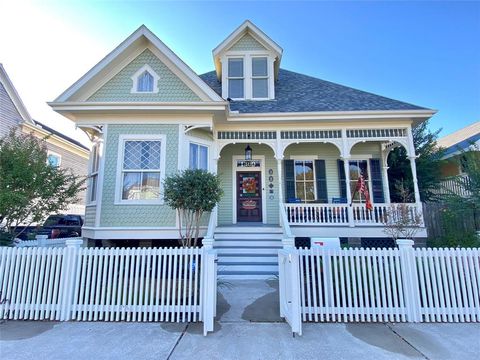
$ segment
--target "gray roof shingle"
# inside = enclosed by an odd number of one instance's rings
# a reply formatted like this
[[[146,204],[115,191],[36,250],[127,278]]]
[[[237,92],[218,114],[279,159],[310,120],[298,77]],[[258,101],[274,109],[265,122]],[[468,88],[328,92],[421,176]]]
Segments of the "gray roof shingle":
[[[230,101],[230,109],[242,113],[311,112],[334,111],[403,110],[427,110],[425,108],[355,89],[291,71],[280,69],[278,80],[275,85],[275,100],[257,101]],[[221,84],[217,79],[215,71],[199,75],[214,91],[221,95]]]

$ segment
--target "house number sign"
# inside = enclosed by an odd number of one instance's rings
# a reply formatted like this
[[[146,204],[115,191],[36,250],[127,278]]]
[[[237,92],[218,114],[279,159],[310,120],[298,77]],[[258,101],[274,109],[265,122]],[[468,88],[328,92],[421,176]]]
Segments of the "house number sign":
[[[237,160],[237,167],[260,167],[260,160]]]

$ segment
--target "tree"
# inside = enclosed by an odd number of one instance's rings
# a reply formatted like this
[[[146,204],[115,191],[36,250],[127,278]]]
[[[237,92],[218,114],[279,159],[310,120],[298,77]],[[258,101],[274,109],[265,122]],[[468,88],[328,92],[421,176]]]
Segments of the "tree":
[[[82,189],[86,178],[75,175],[69,170],[51,166],[47,161],[47,151],[45,139],[41,140],[31,135],[22,134],[12,130],[9,134],[0,140],[0,227],[3,233],[3,239],[8,241],[22,233],[16,231],[20,224],[28,225],[42,221],[50,214],[59,212],[66,209],[70,203],[78,201],[77,195]]]
[[[179,173],[169,176],[165,179],[164,186],[164,199],[166,204],[177,211],[179,219],[179,231],[180,241],[183,247],[189,247],[196,246],[199,234],[200,222],[202,215],[206,212],[211,212],[222,197],[223,191],[220,185],[220,180],[219,176],[208,172],[204,170],[185,170]]]
[[[422,201],[433,201],[437,200],[438,195],[433,191],[440,186],[441,178],[440,166],[443,160],[444,149],[439,148],[436,142],[441,129],[433,132],[428,129],[428,120],[418,125],[412,129],[413,141],[418,158],[416,159],[417,177],[420,196]],[[399,147],[391,152],[388,159],[388,163],[389,169],[388,173],[389,177],[389,184],[392,202],[401,202],[401,194],[398,193],[398,183],[402,182],[409,191],[413,192],[413,182],[410,164],[405,148]]]

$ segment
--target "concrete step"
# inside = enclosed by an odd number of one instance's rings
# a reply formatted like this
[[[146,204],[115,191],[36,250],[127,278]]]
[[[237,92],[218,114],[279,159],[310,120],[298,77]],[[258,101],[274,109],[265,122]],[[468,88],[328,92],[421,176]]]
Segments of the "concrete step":
[[[254,254],[250,253],[244,254],[229,253],[227,254],[218,254],[219,262],[227,264],[240,262],[241,263],[247,262],[254,263],[274,263],[278,262],[278,254]]]
[[[282,228],[278,226],[219,226],[215,229],[215,233],[257,233],[255,234],[264,233],[273,233],[282,234],[283,232]]]
[[[278,278],[278,271],[255,271],[251,272],[245,271],[218,271],[218,278],[222,280],[238,280],[253,279],[272,280]]]
[[[225,254],[233,254],[242,256],[245,254],[267,255],[271,254],[277,256],[278,256],[278,250],[282,248],[281,246],[270,247],[258,247],[252,246],[234,247],[236,248],[221,246],[223,247],[214,246],[214,248],[217,252],[219,257]]]
[[[272,239],[281,240],[282,238],[282,234],[266,232],[264,233],[252,233],[230,232],[223,232],[219,233],[215,232],[214,235],[215,240],[226,239],[236,239],[255,240]]]
[[[235,247],[233,248],[240,247],[238,248],[245,247],[250,247],[254,248],[259,247],[282,247],[282,244],[280,240],[244,240],[222,239],[219,240],[215,239],[214,248],[223,247]]]
[[[249,262],[243,263],[224,263],[218,262],[218,271],[223,271],[221,272],[230,271],[253,272],[258,273],[267,271],[278,272],[278,264],[274,262],[275,263],[247,263]]]

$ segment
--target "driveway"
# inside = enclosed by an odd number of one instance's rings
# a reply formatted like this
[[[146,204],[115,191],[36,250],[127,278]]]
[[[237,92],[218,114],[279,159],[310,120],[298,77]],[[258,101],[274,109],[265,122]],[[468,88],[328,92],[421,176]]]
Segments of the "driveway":
[[[220,289],[215,330],[206,337],[202,335],[203,324],[121,323],[91,322],[70,322],[66,323],[48,322],[8,321],[0,326],[0,356],[1,360],[14,359],[218,359],[417,359],[478,359],[480,351],[480,324],[330,324],[308,323],[303,325],[303,336],[292,337],[289,326],[278,317],[278,290],[275,281],[235,281],[231,289],[226,288]]]

